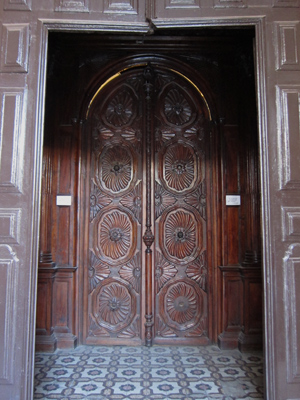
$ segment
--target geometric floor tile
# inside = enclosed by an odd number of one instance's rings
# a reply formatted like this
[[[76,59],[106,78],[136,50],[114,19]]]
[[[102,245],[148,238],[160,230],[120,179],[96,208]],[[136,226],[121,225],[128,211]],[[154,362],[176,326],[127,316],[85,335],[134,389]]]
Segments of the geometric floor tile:
[[[241,353],[237,350],[229,351],[221,350],[215,346],[196,347],[175,346],[132,347],[126,346],[80,346],[75,349],[58,350],[54,353],[36,353],[35,368],[35,388],[34,399],[51,399],[70,400],[74,399],[115,400],[169,400],[176,399],[180,400],[221,399],[225,400],[252,399],[263,399],[263,358],[261,352],[251,353]]]

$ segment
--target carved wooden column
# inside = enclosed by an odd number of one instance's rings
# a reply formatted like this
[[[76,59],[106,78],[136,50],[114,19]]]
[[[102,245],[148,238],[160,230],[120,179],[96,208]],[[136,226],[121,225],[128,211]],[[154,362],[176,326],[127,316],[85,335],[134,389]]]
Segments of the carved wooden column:
[[[149,63],[144,72],[144,76],[145,82],[144,87],[146,95],[146,117],[145,121],[146,125],[146,195],[146,230],[143,239],[146,246],[145,258],[146,278],[146,319],[145,328],[146,346],[152,346],[153,330],[152,289],[152,252],[151,247],[154,241],[154,236],[151,229],[152,224],[151,207],[151,176],[152,146],[151,136],[152,132],[151,117],[151,96],[153,89],[153,72]]]
[[[41,202],[40,239],[39,258],[38,279],[37,302],[36,329],[36,351],[55,351],[57,345],[57,341],[52,329],[52,309],[53,283],[56,272],[56,268],[52,258],[51,247],[51,209],[52,193],[51,189],[52,183],[52,170],[51,149],[45,144],[43,159],[42,192]]]

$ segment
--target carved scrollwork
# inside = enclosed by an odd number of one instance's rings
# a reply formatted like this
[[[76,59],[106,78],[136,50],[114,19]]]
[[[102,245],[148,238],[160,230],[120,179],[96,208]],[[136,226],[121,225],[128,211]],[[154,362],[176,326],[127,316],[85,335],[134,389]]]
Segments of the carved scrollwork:
[[[165,209],[175,204],[177,200],[176,199],[175,197],[170,194],[156,181],[155,182],[155,191],[154,195],[155,207],[155,219],[156,219],[162,214]]]
[[[160,252],[156,251],[155,254],[155,278],[157,283],[158,289],[158,291],[162,288],[165,283],[176,275],[177,271],[177,269],[164,258]]]
[[[207,268],[206,255],[206,251],[203,251],[197,259],[190,265],[188,267],[186,271],[186,275],[190,278],[196,281],[203,290],[206,291],[207,277]]]
[[[166,338],[171,337],[175,337],[177,336],[176,333],[165,324],[164,323],[158,316],[157,319],[157,333],[156,331],[157,336],[166,337]]]
[[[100,210],[111,203],[113,201],[107,196],[100,192],[99,188],[95,186],[90,195],[90,221],[92,221]]]
[[[139,252],[134,258],[120,269],[119,273],[121,277],[122,278],[130,283],[138,294],[140,292],[140,288],[142,273],[141,262],[141,258]]]
[[[204,179],[199,185],[196,191],[185,198],[185,202],[190,205],[196,208],[199,212],[201,216],[205,221],[206,219],[206,183]]]
[[[136,318],[130,326],[121,332],[118,336],[120,338],[130,338],[139,337],[140,335],[140,319],[138,318]]]
[[[185,193],[187,191],[192,189],[198,177],[197,159],[192,147],[182,143],[177,143],[167,147],[161,161],[162,163],[162,180],[168,189],[177,193]]]
[[[133,191],[132,191],[127,195],[123,197],[121,201],[120,201],[122,205],[131,210],[139,222],[140,224],[141,222],[142,208],[142,185],[140,181],[136,186]]]
[[[128,147],[118,144],[111,147],[105,148],[99,158],[98,163],[97,174],[96,172],[95,180],[98,184],[111,193],[115,194],[119,192],[123,192],[129,188],[133,178],[133,157]]]
[[[88,270],[89,282],[89,291],[92,292],[102,280],[106,278],[110,275],[110,271],[109,267],[99,260],[91,250],[90,255],[90,262]]]

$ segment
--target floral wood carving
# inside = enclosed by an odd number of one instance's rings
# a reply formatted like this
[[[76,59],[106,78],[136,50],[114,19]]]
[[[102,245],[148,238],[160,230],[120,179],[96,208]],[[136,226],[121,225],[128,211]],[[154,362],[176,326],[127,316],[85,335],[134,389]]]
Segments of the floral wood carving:
[[[90,263],[88,271],[89,281],[89,291],[91,292],[96,288],[100,281],[101,281],[106,278],[110,275],[110,271],[109,267],[99,260],[91,250],[90,253]]]
[[[199,212],[201,216],[205,221],[206,219],[206,183],[204,179],[199,185],[196,191],[185,198],[185,202],[190,205],[196,208]]]
[[[186,271],[186,275],[190,278],[196,281],[203,290],[206,291],[207,277],[207,272],[206,255],[206,251],[203,251],[197,259],[190,265],[188,267]]]
[[[101,327],[90,317],[89,320],[90,324],[89,325],[89,330],[88,334],[89,336],[100,337],[108,337],[110,336],[108,332],[103,328]]]
[[[191,147],[180,143],[175,144],[167,147],[166,151],[163,157],[163,180],[167,186],[167,188],[177,192],[178,193],[186,191],[192,188],[197,178],[197,166],[195,153]]]
[[[140,181],[136,186],[133,191],[132,191],[127,195],[123,197],[121,201],[120,201],[122,205],[131,210],[139,222],[140,224],[141,222],[142,206],[142,185]]]
[[[177,269],[166,260],[165,259],[160,252],[156,251],[155,254],[155,278],[158,286],[157,291],[159,291],[165,283],[176,275],[177,271]]]
[[[103,327],[109,331],[118,332],[130,325],[136,313],[136,301],[135,296],[132,295],[128,287],[119,280],[113,278],[109,278],[101,283],[93,293],[92,302],[92,313],[98,325]]]
[[[133,287],[137,293],[140,293],[141,275],[142,275],[141,260],[140,254],[138,253],[134,258],[120,269],[119,273],[121,277],[122,278],[130,283]]]
[[[188,278],[182,278],[184,279],[171,280],[162,288],[160,295],[160,305],[162,309],[161,315],[164,321],[170,328],[183,332],[196,326],[202,317],[203,313],[203,295],[201,290],[197,284]]]
[[[91,193],[90,198],[90,221],[92,221],[100,210],[104,207],[110,204],[112,201],[108,196],[100,192],[99,188],[95,185],[94,188]]]
[[[165,209],[171,206],[177,202],[176,198],[170,194],[156,181],[155,182],[155,191],[154,195],[155,207],[155,219],[156,219],[162,214]]]
[[[109,100],[106,106],[106,110],[104,116],[107,123],[117,128],[119,128],[129,124],[135,116],[137,100],[134,95],[132,90],[127,86],[124,88],[117,92],[113,98]]]
[[[175,87],[170,89],[165,96],[164,101],[164,113],[166,118],[169,123],[178,126],[184,125],[190,121],[192,117],[192,110],[188,100],[186,98],[182,91]]]
[[[166,258],[172,262],[186,263],[192,261],[196,258],[202,247],[202,241],[203,239],[201,230],[202,226],[201,222],[196,220],[194,213],[193,213],[186,209],[178,208],[168,213],[166,211],[162,217],[160,223],[160,246]]]
[[[101,259],[103,259],[110,264],[116,265],[116,262],[125,262],[132,257],[136,247],[136,224],[130,215],[123,211],[117,208],[114,208],[107,211],[98,217],[94,225],[94,250],[97,256]]]
[[[128,148],[119,144],[112,147],[108,147],[104,149],[99,159],[99,164],[98,169],[100,173],[96,173],[96,182],[101,184],[106,189],[115,194],[116,193],[124,191],[129,188],[131,182],[133,178],[133,161],[132,156]]]

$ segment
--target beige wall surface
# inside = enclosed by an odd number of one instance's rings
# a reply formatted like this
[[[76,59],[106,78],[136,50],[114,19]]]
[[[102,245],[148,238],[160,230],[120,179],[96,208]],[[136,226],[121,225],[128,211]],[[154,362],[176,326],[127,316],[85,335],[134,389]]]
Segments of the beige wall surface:
[[[0,400],[32,399],[38,237],[42,158],[47,38],[50,30],[89,31],[109,31],[146,33],[149,28],[160,30],[174,28],[221,26],[254,26],[256,30],[256,65],[261,174],[264,283],[266,390],[266,399],[300,399],[300,291],[296,289],[300,286],[300,113],[300,0],[58,0],[2,0],[0,7],[1,22],[0,33],[1,52],[0,63],[0,248]]]

